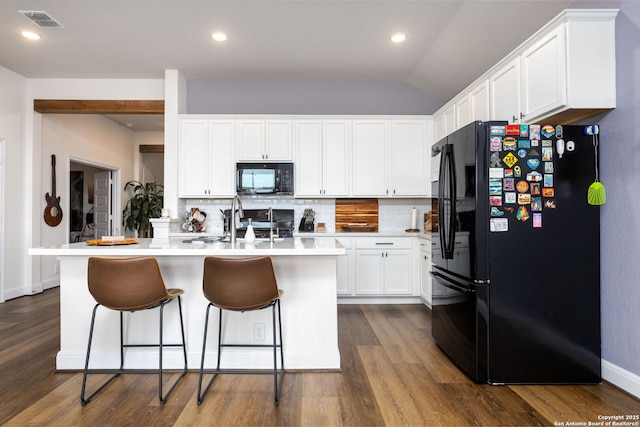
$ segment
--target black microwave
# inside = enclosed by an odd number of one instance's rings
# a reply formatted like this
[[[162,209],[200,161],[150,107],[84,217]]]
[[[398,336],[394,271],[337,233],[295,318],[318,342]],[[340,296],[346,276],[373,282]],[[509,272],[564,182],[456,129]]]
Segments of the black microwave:
[[[237,193],[243,195],[260,195],[283,194],[294,194],[293,184],[293,163],[237,163],[236,168],[236,185]]]

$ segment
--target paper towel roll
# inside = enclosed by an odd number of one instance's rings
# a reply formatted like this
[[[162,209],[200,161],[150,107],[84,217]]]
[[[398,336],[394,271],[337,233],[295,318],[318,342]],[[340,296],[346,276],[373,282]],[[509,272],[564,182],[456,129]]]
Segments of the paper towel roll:
[[[411,220],[411,229],[417,229],[417,211],[415,207],[412,209]]]

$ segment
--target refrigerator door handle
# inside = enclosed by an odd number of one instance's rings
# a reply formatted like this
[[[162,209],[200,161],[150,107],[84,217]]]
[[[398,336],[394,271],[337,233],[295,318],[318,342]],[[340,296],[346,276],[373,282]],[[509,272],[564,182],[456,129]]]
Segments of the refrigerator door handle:
[[[455,231],[455,220],[456,214],[455,210],[456,204],[457,185],[456,178],[453,145],[447,145],[445,151],[446,162],[445,166],[445,174],[448,174],[449,193],[448,195],[450,204],[449,208],[448,229],[446,229],[443,245],[444,250],[443,257],[445,259],[453,259],[454,253]]]
[[[440,159],[440,165],[438,185],[438,221],[441,227],[440,232],[438,233],[440,244],[440,250],[442,259],[446,259],[445,254],[445,250],[446,246],[445,241],[445,237],[446,231],[444,227],[444,194],[446,167],[447,162],[446,149],[446,144],[441,151],[445,151],[445,153],[442,153]]]
[[[442,285],[449,288],[461,293],[465,293],[466,294],[475,292],[473,290],[466,287],[464,285],[454,281],[451,279],[437,272],[432,272],[429,273]]]

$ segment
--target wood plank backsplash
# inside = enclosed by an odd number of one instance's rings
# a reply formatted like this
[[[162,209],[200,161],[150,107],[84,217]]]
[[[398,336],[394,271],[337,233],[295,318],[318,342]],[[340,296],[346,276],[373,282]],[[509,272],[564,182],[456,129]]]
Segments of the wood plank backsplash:
[[[366,223],[370,231],[378,231],[378,199],[336,199],[335,206],[336,218],[335,216],[336,232],[343,232],[343,226],[356,223]]]

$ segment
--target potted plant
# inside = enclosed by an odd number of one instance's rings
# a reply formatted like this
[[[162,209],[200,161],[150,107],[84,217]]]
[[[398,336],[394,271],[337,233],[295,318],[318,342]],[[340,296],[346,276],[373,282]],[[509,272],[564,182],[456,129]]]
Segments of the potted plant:
[[[123,211],[123,224],[126,230],[136,231],[138,237],[152,237],[152,230],[149,218],[160,218],[163,205],[163,185],[155,183],[156,182],[143,184],[138,181],[130,181],[125,184],[124,188],[131,196],[127,202]]]

